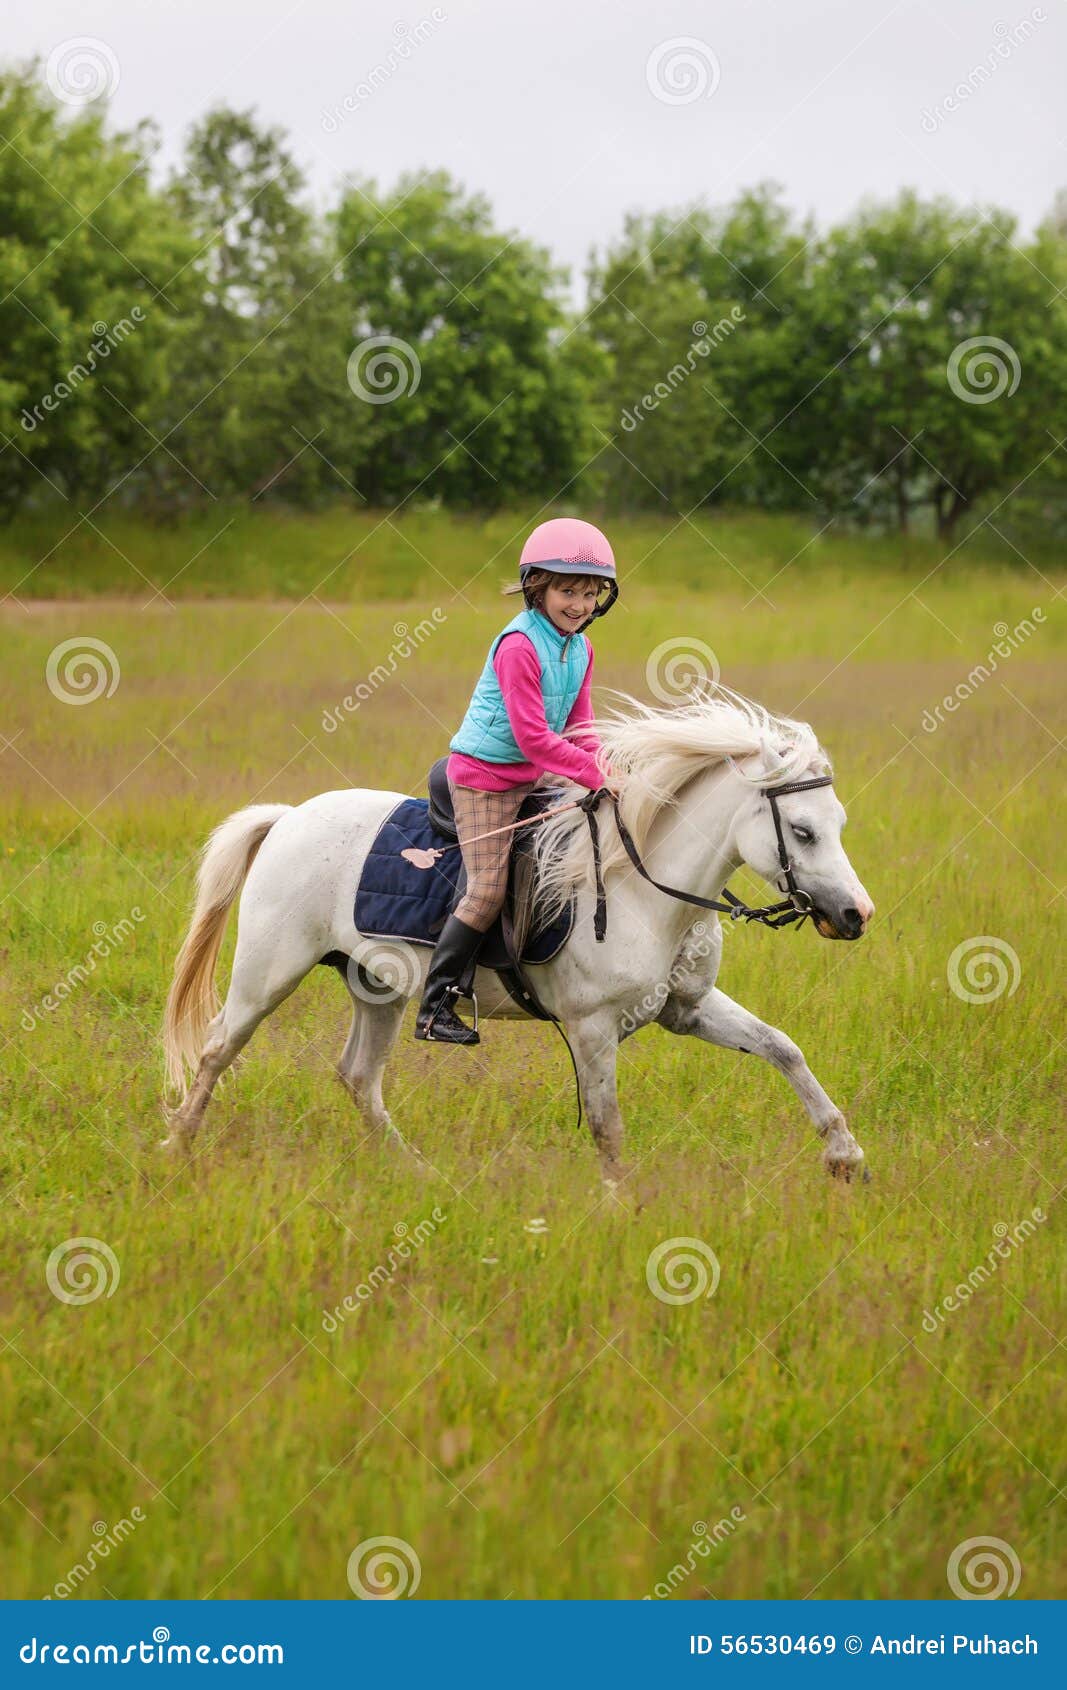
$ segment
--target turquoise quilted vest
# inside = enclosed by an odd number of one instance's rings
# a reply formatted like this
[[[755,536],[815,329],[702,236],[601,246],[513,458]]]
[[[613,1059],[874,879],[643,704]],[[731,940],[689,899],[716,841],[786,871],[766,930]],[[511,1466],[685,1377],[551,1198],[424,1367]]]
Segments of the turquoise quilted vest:
[[[566,636],[541,612],[526,609],[517,614],[493,640],[469,706],[458,731],[451,740],[449,749],[493,763],[520,763],[526,760],[512,733],[500,685],[492,664],[496,649],[503,636],[517,629],[531,638],[540,659],[542,692],[547,724],[556,733],[562,732],[584,679],[590,655],[590,645],[584,634]]]

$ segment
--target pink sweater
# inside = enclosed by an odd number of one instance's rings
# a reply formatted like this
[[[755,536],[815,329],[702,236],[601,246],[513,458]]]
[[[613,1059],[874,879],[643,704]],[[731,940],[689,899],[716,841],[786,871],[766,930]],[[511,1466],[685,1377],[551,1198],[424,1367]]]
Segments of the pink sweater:
[[[592,731],[569,741],[547,726],[537,650],[527,636],[516,629],[499,642],[492,663],[499,682],[513,734],[527,761],[506,764],[494,763],[454,751],[449,757],[445,772],[453,783],[487,791],[503,791],[520,784],[534,781],[544,772],[562,776],[595,790],[604,784],[593,754],[601,743]],[[593,655],[591,646],[588,665],[577,697],[564,726],[569,729],[592,720],[591,687]]]

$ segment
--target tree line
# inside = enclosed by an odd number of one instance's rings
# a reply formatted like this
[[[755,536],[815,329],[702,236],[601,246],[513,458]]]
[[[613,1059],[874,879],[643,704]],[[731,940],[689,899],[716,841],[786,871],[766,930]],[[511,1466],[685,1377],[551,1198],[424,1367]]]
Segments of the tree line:
[[[371,180],[346,178],[329,210],[317,213],[285,135],[247,111],[215,108],[189,132],[181,167],[159,182],[150,168],[159,137],[150,122],[117,134],[97,104],[74,110],[52,96],[34,65],[0,74],[0,505],[7,513],[65,498],[84,510],[111,499],[163,516],[209,498],[275,499],[308,506],[345,496],[383,507],[418,498],[465,510],[564,499],[619,512],[750,505],[905,530],[920,520],[950,539],[968,514],[988,509],[1024,479],[1058,498],[1067,425],[1067,202],[1062,195],[1033,236],[1023,239],[1011,213],[900,194],[892,204],[868,204],[826,233],[795,217],[772,184],[742,192],[732,204],[630,216],[607,251],[589,256],[586,305],[569,304],[566,275],[538,245],[496,227],[489,204],[439,171],[403,177],[386,192]]]

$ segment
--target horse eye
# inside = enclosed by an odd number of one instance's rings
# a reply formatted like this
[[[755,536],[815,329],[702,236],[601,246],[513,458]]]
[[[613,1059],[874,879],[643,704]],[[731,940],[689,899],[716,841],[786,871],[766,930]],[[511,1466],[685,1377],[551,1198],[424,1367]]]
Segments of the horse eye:
[[[814,837],[808,828],[800,826],[794,826],[792,830],[796,839],[803,844],[808,844],[812,842]]]

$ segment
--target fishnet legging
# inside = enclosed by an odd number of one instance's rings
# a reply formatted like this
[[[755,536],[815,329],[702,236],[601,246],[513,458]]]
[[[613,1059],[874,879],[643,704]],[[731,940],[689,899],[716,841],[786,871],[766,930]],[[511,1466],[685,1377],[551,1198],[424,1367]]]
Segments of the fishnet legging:
[[[502,792],[490,792],[454,784],[449,780],[457,831],[467,878],[465,893],[453,913],[467,925],[482,932],[488,931],[500,910],[506,895],[509,858],[514,836],[511,832],[468,843],[474,836],[513,822],[524,799],[533,789],[535,782],[525,783]]]

